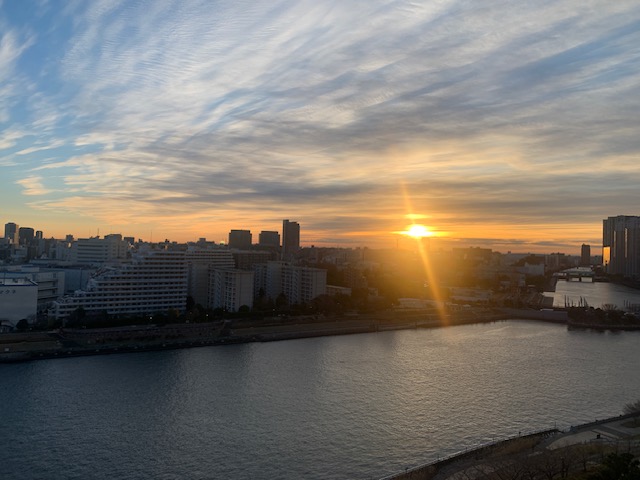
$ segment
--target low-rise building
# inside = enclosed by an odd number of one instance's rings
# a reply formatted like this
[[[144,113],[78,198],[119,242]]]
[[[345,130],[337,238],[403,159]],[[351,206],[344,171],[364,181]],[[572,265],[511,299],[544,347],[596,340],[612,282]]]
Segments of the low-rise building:
[[[15,327],[20,320],[25,319],[31,324],[35,319],[37,311],[38,289],[38,285],[30,279],[25,277],[5,276],[3,273],[0,277],[0,322],[5,324],[9,323]]]
[[[47,310],[55,300],[64,295],[65,291],[65,275],[64,271],[56,269],[44,269],[37,266],[26,265],[7,267],[2,274],[5,278],[23,278],[28,279],[37,284],[37,309],[39,313]]]

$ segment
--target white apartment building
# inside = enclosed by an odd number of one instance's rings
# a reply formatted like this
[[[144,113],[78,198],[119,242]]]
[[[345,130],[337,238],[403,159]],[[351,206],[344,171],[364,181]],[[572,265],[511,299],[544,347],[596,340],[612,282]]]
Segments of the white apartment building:
[[[268,298],[275,300],[281,293],[285,295],[290,304],[306,303],[315,298],[326,293],[326,270],[292,265],[286,262],[273,261],[262,265],[255,265],[256,278],[255,291],[259,292],[262,288]]]
[[[123,240],[122,235],[118,234],[111,234],[104,237],[105,238],[94,237],[86,239],[79,239],[71,244],[70,260],[75,263],[86,264],[102,264],[113,261],[126,259],[129,245],[127,241]]]
[[[185,256],[188,267],[189,274],[188,279],[188,295],[192,297],[196,304],[209,307],[210,275],[212,269],[233,269],[235,266],[234,258],[230,250],[226,248],[207,248],[189,247],[186,252]]]
[[[212,269],[210,277],[210,295],[208,304],[212,308],[221,308],[229,312],[237,312],[243,306],[251,307],[253,303],[254,293],[254,272],[250,271],[235,269]]]
[[[315,268],[288,265],[284,267],[283,276],[283,291],[291,304],[295,304],[306,303],[319,296],[326,293],[326,270]]]
[[[35,320],[37,310],[38,288],[37,284],[28,278],[22,277],[7,277],[0,274],[0,323],[8,322],[15,327],[20,320],[25,319],[31,323]]]
[[[106,312],[113,315],[144,315],[160,312],[165,313],[171,309],[184,310],[186,306],[188,274],[185,252],[161,250],[145,250],[134,255],[131,261],[115,266],[106,266],[98,270],[88,283],[86,288],[64,297],[55,302],[50,312],[50,317],[63,320],[79,307],[90,313]]]

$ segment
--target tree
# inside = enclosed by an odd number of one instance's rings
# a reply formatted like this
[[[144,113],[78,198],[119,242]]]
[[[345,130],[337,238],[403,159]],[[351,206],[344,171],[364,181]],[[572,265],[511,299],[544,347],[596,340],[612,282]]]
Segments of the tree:
[[[82,326],[86,326],[85,322],[87,317],[87,312],[81,305],[70,314],[66,323],[68,327],[77,328]]]
[[[627,453],[618,454],[616,453],[612,453],[605,457],[603,464],[599,471],[589,477],[594,480],[640,480],[640,460],[634,458],[633,454]]]
[[[638,401],[627,403],[623,408],[623,414],[635,415],[633,422],[636,426],[640,423],[640,400],[636,400]]]
[[[196,303],[193,297],[189,295],[186,300],[186,310],[189,311],[193,310],[193,309],[196,305]]]
[[[27,320],[23,318],[24,319],[19,320],[16,325],[16,329],[19,331],[24,331],[28,329],[29,325],[28,321]]]
[[[288,299],[284,293],[280,293],[276,298],[275,303],[277,309],[283,309],[287,307],[288,307],[289,303]]]
[[[624,406],[623,410],[625,414],[629,414],[640,413],[640,400],[638,400],[634,402],[628,403]]]

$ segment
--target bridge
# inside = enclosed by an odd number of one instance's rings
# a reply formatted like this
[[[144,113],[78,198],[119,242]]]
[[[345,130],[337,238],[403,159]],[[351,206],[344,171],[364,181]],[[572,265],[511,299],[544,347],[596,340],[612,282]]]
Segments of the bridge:
[[[570,281],[577,278],[581,282],[583,277],[585,277],[593,279],[595,276],[595,272],[590,268],[581,267],[577,267],[564,270],[553,274],[556,278],[565,280]]]

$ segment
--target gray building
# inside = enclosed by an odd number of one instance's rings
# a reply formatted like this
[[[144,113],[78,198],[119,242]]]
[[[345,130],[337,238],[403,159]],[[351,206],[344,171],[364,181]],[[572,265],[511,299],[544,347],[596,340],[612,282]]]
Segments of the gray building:
[[[5,229],[4,238],[8,239],[14,244],[19,244],[19,225],[11,222],[5,224]]]
[[[189,247],[185,254],[189,272],[188,283],[188,295],[192,297],[196,304],[204,306],[209,306],[210,288],[210,274],[212,269],[233,269],[235,266],[234,258],[231,252],[226,248],[207,248]]]
[[[283,222],[282,245],[282,260],[291,260],[299,250],[300,246],[300,227],[299,223],[290,221],[285,219]]]
[[[261,247],[265,247],[280,248],[280,234],[276,231],[261,231],[259,235],[259,244]]]
[[[230,248],[239,249],[250,249],[252,245],[252,233],[248,230],[231,230],[229,234],[229,240],[228,244]]]
[[[610,217],[603,220],[603,264],[608,274],[632,277],[636,277],[640,276],[640,216],[622,216]]]

